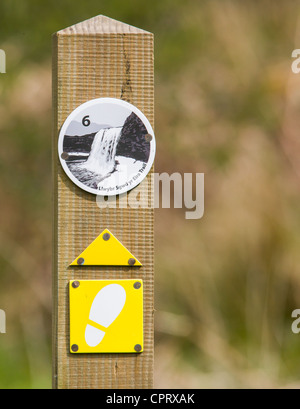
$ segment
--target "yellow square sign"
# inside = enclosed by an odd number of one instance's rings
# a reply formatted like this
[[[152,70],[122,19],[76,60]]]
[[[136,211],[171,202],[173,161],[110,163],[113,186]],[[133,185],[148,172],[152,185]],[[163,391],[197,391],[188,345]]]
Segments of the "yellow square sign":
[[[143,351],[143,280],[72,280],[69,284],[70,316],[70,353],[139,353]]]

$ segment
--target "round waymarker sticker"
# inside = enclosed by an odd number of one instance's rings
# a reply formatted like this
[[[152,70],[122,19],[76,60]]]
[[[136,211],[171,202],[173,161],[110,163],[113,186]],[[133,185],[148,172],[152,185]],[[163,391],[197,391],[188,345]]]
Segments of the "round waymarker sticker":
[[[59,134],[58,149],[59,157],[63,168],[67,175],[77,186],[86,191],[97,195],[108,196],[118,195],[126,192],[137,186],[146,176],[153,165],[156,147],[154,132],[149,122],[142,112],[132,105],[122,100],[111,98],[98,98],[82,104],[71,113],[63,125]]]

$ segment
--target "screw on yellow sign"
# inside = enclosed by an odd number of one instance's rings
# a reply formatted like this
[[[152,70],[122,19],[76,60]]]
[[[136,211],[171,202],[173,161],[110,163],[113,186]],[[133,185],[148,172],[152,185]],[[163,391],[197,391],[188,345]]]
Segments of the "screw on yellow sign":
[[[143,351],[143,280],[74,280],[69,283],[70,307],[70,353],[137,353]]]

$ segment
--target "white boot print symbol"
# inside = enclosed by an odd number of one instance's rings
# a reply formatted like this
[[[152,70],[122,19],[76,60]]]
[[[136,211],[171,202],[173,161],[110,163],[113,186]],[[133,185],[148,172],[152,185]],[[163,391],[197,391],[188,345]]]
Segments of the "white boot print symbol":
[[[85,332],[85,341],[89,347],[95,347],[100,344],[105,335],[105,331],[98,328],[98,325],[107,329],[119,315],[124,307],[126,300],[126,291],[120,284],[109,284],[100,290],[94,299],[91,307],[89,316],[90,324],[87,324]],[[96,326],[92,326],[94,322]]]

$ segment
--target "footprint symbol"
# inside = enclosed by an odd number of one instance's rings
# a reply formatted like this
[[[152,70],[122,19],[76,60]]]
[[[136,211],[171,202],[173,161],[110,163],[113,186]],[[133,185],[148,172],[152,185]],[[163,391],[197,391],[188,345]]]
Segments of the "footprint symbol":
[[[98,327],[100,326],[106,329],[112,324],[122,311],[126,301],[126,291],[120,284],[110,284],[100,290],[94,299],[90,310],[89,319],[89,324],[87,324],[85,332],[85,340],[88,346],[95,347],[100,344],[104,337],[106,332]]]

